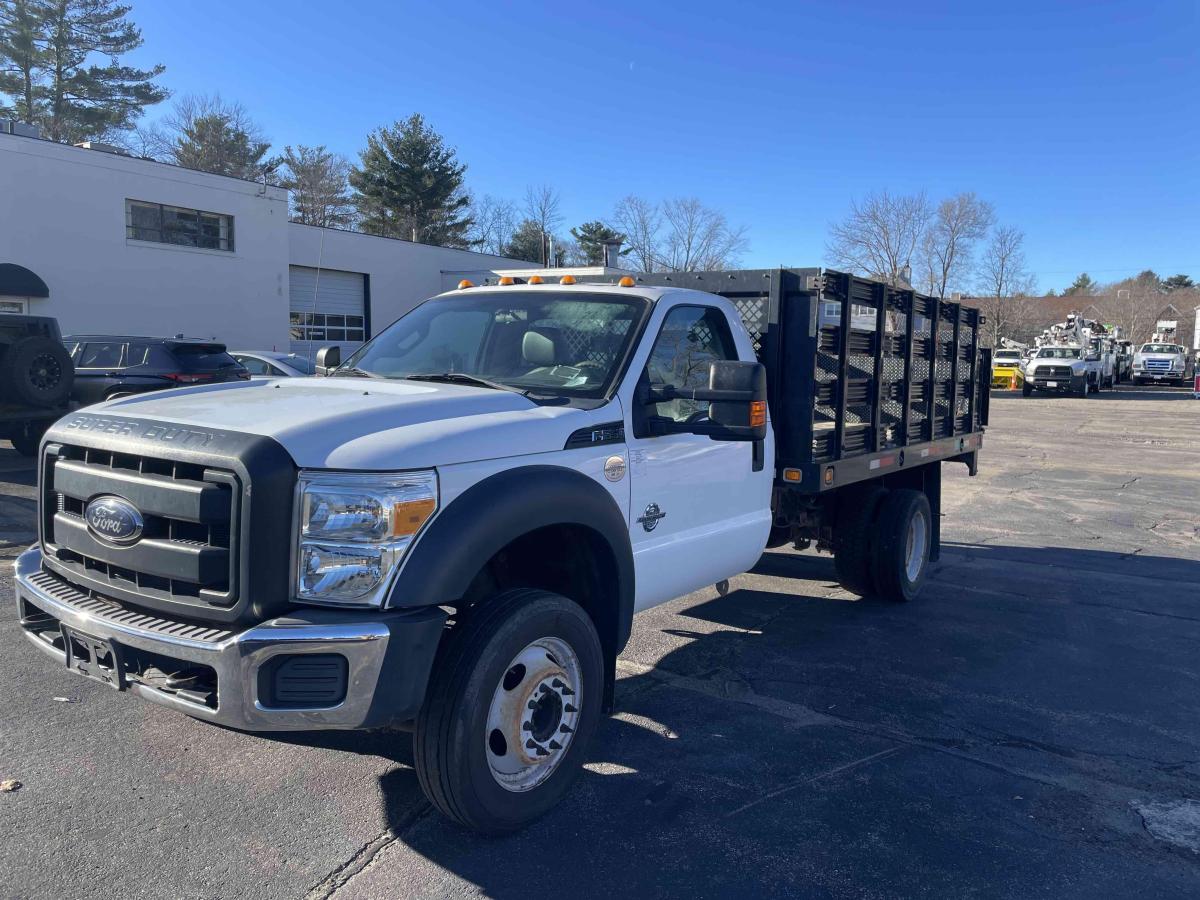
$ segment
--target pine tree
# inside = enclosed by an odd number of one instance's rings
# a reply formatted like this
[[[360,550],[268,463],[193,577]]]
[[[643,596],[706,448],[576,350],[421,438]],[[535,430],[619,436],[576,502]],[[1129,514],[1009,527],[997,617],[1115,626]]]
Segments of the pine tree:
[[[1193,279],[1185,274],[1178,274],[1168,277],[1162,281],[1162,286],[1165,291],[1169,292],[1182,289],[1189,289],[1195,287]]]
[[[176,106],[166,125],[171,137],[167,156],[177,165],[206,172],[249,180],[266,180],[281,161],[265,158],[271,145],[240,104],[223,102],[219,96],[206,97],[184,97]]]
[[[352,209],[347,182],[349,167],[345,159],[330,152],[325,147],[287,146],[281,158],[286,171],[279,184],[290,191],[291,220],[298,223],[323,227],[345,227],[352,222]]]
[[[511,238],[504,250],[504,255],[510,258],[540,264],[544,264],[543,253],[543,233],[541,227],[537,221],[526,218],[518,225]]]
[[[1085,272],[1079,275],[1070,286],[1063,291],[1063,296],[1078,295],[1096,295],[1099,285]]]
[[[586,260],[585,264],[593,266],[602,265],[604,261],[603,245],[605,241],[618,239],[622,242],[626,241],[626,236],[600,221],[585,222],[576,228],[572,228],[570,233],[575,239]],[[621,251],[621,255],[627,255],[632,248],[626,248]]]
[[[126,19],[131,7],[108,0],[0,0],[0,92],[13,97],[12,114],[41,127],[50,140],[71,142],[129,129],[147,106],[166,99],[167,91],[152,82],[165,70],[161,64],[145,70],[121,64],[119,57],[143,45],[140,29]]]
[[[360,228],[365,232],[451,247],[468,247],[471,220],[467,212],[470,200],[463,188],[465,164],[458,163],[455,150],[446,146],[442,137],[428,125],[419,113],[390,127],[382,127],[368,137],[367,147],[360,153],[360,166],[351,169],[349,180],[355,191],[354,201],[360,217]]]
[[[42,19],[35,4],[25,0],[12,0],[0,4],[0,92],[14,99],[10,106],[0,106],[0,113],[13,116],[21,122],[34,123],[40,121],[45,104],[44,90],[41,83],[46,57],[42,39]]]

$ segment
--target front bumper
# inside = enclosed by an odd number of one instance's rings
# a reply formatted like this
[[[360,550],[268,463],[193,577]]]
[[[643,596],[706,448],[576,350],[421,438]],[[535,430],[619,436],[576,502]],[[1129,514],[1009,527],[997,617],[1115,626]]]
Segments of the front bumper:
[[[80,590],[42,569],[40,548],[26,550],[16,561],[16,600],[23,630],[34,645],[64,666],[67,660],[63,627],[110,644],[120,657],[153,662],[149,670],[160,674],[169,669],[199,673],[213,682],[209,693],[178,689],[178,683],[130,672],[118,681],[134,694],[204,720],[247,731],[374,728],[411,720],[420,708],[437,647],[447,616],[438,606],[399,613],[307,609],[235,632],[212,626],[161,619]],[[345,691],[339,703],[314,707],[275,701],[269,674],[286,658],[308,654],[344,657]]]
[[[1043,391],[1055,391],[1075,393],[1080,392],[1087,377],[1086,374],[1072,374],[1069,378],[1048,376],[1036,373],[1025,377],[1032,388]],[[1055,387],[1049,386],[1053,381]]]

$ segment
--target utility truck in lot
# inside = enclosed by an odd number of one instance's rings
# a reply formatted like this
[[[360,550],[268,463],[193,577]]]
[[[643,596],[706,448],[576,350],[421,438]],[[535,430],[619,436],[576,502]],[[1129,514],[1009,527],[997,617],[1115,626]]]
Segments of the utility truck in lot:
[[[1159,321],[1150,341],[1142,345],[1134,355],[1132,369],[1133,380],[1135,384],[1156,383],[1172,383],[1182,386],[1185,382],[1187,367],[1187,352],[1185,347],[1177,343],[1177,321]]]
[[[1025,366],[1025,377],[1022,387],[1023,396],[1029,396],[1035,392],[1073,393],[1085,397],[1104,388],[1114,389],[1118,378],[1116,363],[1115,342],[1103,325],[1092,320],[1084,319],[1079,313],[1071,312],[1065,322],[1050,326],[1036,340],[1037,349]]]
[[[974,475],[988,413],[990,354],[979,346],[979,310],[847,275],[810,268],[627,277],[616,283],[469,283],[419,305],[341,363],[333,349],[319,355],[332,376],[199,386],[119,399],[69,415],[46,433],[39,455],[39,542],[16,561],[19,627],[50,660],[79,674],[205,720],[249,731],[385,728],[411,732],[419,782],[437,809],[471,829],[500,833],[520,827],[556,804],[579,769],[600,716],[613,708],[616,659],[629,637],[635,612],[726,579],[754,566],[765,548],[791,544],[833,551],[837,578],[852,592],[903,601],[916,595],[940,549],[941,462],[963,462]]]

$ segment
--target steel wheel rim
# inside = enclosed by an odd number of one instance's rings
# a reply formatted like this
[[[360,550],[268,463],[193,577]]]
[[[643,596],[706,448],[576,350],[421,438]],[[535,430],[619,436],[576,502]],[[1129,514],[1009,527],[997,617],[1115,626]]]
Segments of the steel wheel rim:
[[[928,538],[926,521],[924,516],[918,513],[910,520],[907,537],[905,569],[907,578],[910,583],[916,581],[924,562]]]
[[[496,685],[489,709],[484,738],[484,750],[492,776],[501,787],[515,793],[531,790],[549,778],[565,758],[578,727],[582,691],[581,667],[577,655],[565,641],[555,637],[544,637],[531,642],[514,657]]]

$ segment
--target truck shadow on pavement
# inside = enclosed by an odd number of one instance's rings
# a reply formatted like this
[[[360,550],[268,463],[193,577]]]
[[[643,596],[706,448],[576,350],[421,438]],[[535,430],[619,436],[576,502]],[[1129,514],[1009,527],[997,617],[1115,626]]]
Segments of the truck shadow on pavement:
[[[943,891],[1030,894],[1070,878],[1134,893],[1188,882],[1200,889],[1200,871],[1146,834],[1118,783],[1138,785],[1139,796],[1174,798],[1186,795],[1195,774],[1160,761],[1193,758],[1200,727],[1189,685],[1200,676],[1200,663],[1180,645],[1200,638],[1193,597],[1162,604],[1148,617],[1135,594],[1098,598],[1079,570],[1195,584],[1200,582],[1200,561],[1087,550],[948,543],[922,598],[908,605],[853,598],[836,588],[831,557],[771,551],[723,597],[697,591],[690,605],[643,614],[620,664],[616,715],[602,722],[582,776],[561,806],[518,835],[487,839],[468,834],[438,817],[419,793],[408,734],[287,734],[273,738],[383,757],[394,763],[377,780],[387,830],[336,878],[353,879],[348,895],[404,894],[447,874],[492,896],[527,896],[529,884],[572,883],[575,896],[676,895],[762,896],[851,893],[920,894],[935,882]],[[1155,729],[1161,721],[1179,722],[1171,739]],[[1170,673],[1153,668],[1159,655],[1169,661]],[[1128,709],[1139,709],[1146,722],[1130,722]]]

